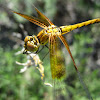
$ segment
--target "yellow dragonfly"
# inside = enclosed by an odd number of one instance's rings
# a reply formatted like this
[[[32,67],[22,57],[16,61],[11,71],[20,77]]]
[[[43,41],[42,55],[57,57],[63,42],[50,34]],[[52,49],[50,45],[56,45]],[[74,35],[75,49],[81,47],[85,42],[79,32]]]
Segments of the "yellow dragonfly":
[[[35,7],[35,9],[38,15],[38,19],[37,17],[29,16],[25,14],[20,13],[13,11],[13,13],[15,13],[35,24],[43,28],[37,35],[38,36],[32,35],[34,36],[26,36],[24,40],[25,44],[24,45],[25,50],[24,52],[30,51],[33,52],[37,51],[41,45],[47,45],[45,44],[49,43],[50,59],[50,63],[52,76],[53,79],[60,79],[65,76],[66,72],[65,69],[65,65],[64,67],[63,62],[61,58],[61,54],[59,52],[59,42],[57,41],[61,40],[64,45],[69,53],[72,60],[75,68],[78,74],[79,74],[79,72],[74,60],[73,56],[72,55],[67,42],[63,36],[63,34],[65,34],[75,29],[79,28],[83,26],[87,26],[87,25],[100,22],[100,18],[91,20],[76,24],[72,25],[70,25],[62,26],[58,27],[55,25],[44,15]],[[81,78],[80,79],[80,80],[84,88],[89,96],[87,96],[91,99],[89,100],[92,100],[92,98],[89,93],[88,90],[85,85]]]

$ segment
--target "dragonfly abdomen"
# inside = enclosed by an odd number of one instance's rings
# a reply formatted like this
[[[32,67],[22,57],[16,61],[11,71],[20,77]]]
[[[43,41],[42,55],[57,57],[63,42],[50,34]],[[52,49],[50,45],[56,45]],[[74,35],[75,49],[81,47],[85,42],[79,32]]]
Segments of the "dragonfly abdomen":
[[[80,23],[72,25],[65,26],[61,26],[60,28],[62,32],[62,34],[65,34],[75,29],[85,26],[96,23],[100,22],[100,21],[99,17],[98,19],[95,19],[87,21]]]

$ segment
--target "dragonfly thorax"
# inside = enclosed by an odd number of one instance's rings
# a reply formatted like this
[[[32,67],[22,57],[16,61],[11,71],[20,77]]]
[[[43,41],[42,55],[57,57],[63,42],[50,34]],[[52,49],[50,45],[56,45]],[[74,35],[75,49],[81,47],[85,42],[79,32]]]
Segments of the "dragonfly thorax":
[[[25,51],[32,51],[33,52],[38,50],[40,45],[38,38],[35,36],[26,36],[24,40],[25,44],[24,45]]]
[[[52,35],[61,35],[61,29],[58,27],[54,25],[50,25],[52,26],[48,26],[45,30],[45,34]]]

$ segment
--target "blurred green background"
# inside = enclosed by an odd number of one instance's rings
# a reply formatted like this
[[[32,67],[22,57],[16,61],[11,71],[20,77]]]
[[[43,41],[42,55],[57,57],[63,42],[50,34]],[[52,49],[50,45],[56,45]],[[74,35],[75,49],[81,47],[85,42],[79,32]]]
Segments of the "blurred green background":
[[[33,67],[30,68],[25,72],[21,74],[19,72],[22,67],[18,65],[14,62],[18,61],[21,62],[26,62],[27,58],[26,55],[21,54],[16,56],[15,53],[20,50],[21,50],[23,46],[19,40],[24,40],[24,34],[22,30],[19,26],[22,23],[25,29],[28,33],[30,35],[34,34],[35,36],[41,29],[41,28],[20,17],[19,16],[12,13],[9,9],[9,8],[16,11],[26,14],[31,15],[35,15],[33,4],[44,14],[57,26],[74,24],[77,23],[96,18],[100,18],[100,0],[0,0],[0,100],[52,100],[52,96],[54,95],[54,92],[52,92],[52,88],[44,85],[40,78],[40,74],[38,70]],[[86,83],[89,90],[94,100],[100,100],[100,24],[98,23],[99,24],[95,24],[88,26],[83,27],[75,30],[66,35],[64,35],[68,41],[71,50],[76,63],[84,81]],[[84,91],[80,83],[72,62],[70,57],[67,51],[62,44],[62,50],[64,54],[65,59],[66,69],[67,76],[64,82],[58,82],[58,86],[62,87],[61,91],[59,88],[60,93],[58,92],[56,93],[57,97],[57,100],[88,100]],[[46,81],[52,83],[50,76],[49,55],[43,60],[43,64],[45,69],[45,75]],[[44,48],[41,53],[39,53],[41,60],[43,56],[47,50],[48,49]],[[15,35],[18,34],[18,36]]]

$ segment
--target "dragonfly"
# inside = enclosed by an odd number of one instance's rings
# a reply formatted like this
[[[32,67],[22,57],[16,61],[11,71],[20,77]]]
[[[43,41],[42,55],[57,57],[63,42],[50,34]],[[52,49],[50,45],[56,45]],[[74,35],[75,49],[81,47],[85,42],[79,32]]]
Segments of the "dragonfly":
[[[44,28],[36,35],[30,36],[26,36],[24,40],[25,44],[24,45],[24,53],[28,51],[33,52],[34,52],[38,51],[40,46],[43,45],[45,46],[48,42],[49,46],[50,60],[51,71],[52,79],[59,79],[63,78],[66,74],[65,67],[63,63],[63,60],[61,59],[61,55],[59,51],[60,46],[59,45],[59,40],[63,43],[69,54],[71,58],[76,71],[78,73],[79,77],[80,80],[82,85],[83,85],[83,87],[87,93],[89,99],[92,100],[92,97],[91,97],[87,88],[85,84],[81,78],[79,71],[73,57],[68,44],[66,39],[65,39],[63,35],[68,33],[73,30],[78,28],[92,24],[100,22],[100,18],[90,20],[83,22],[77,24],[71,25],[62,26],[58,27],[51,22],[49,18],[48,18],[43,14],[35,7],[35,9],[38,15],[38,17],[35,17],[24,14],[14,11],[12,11],[12,12],[17,14],[31,22],[41,27],[42,28]]]

